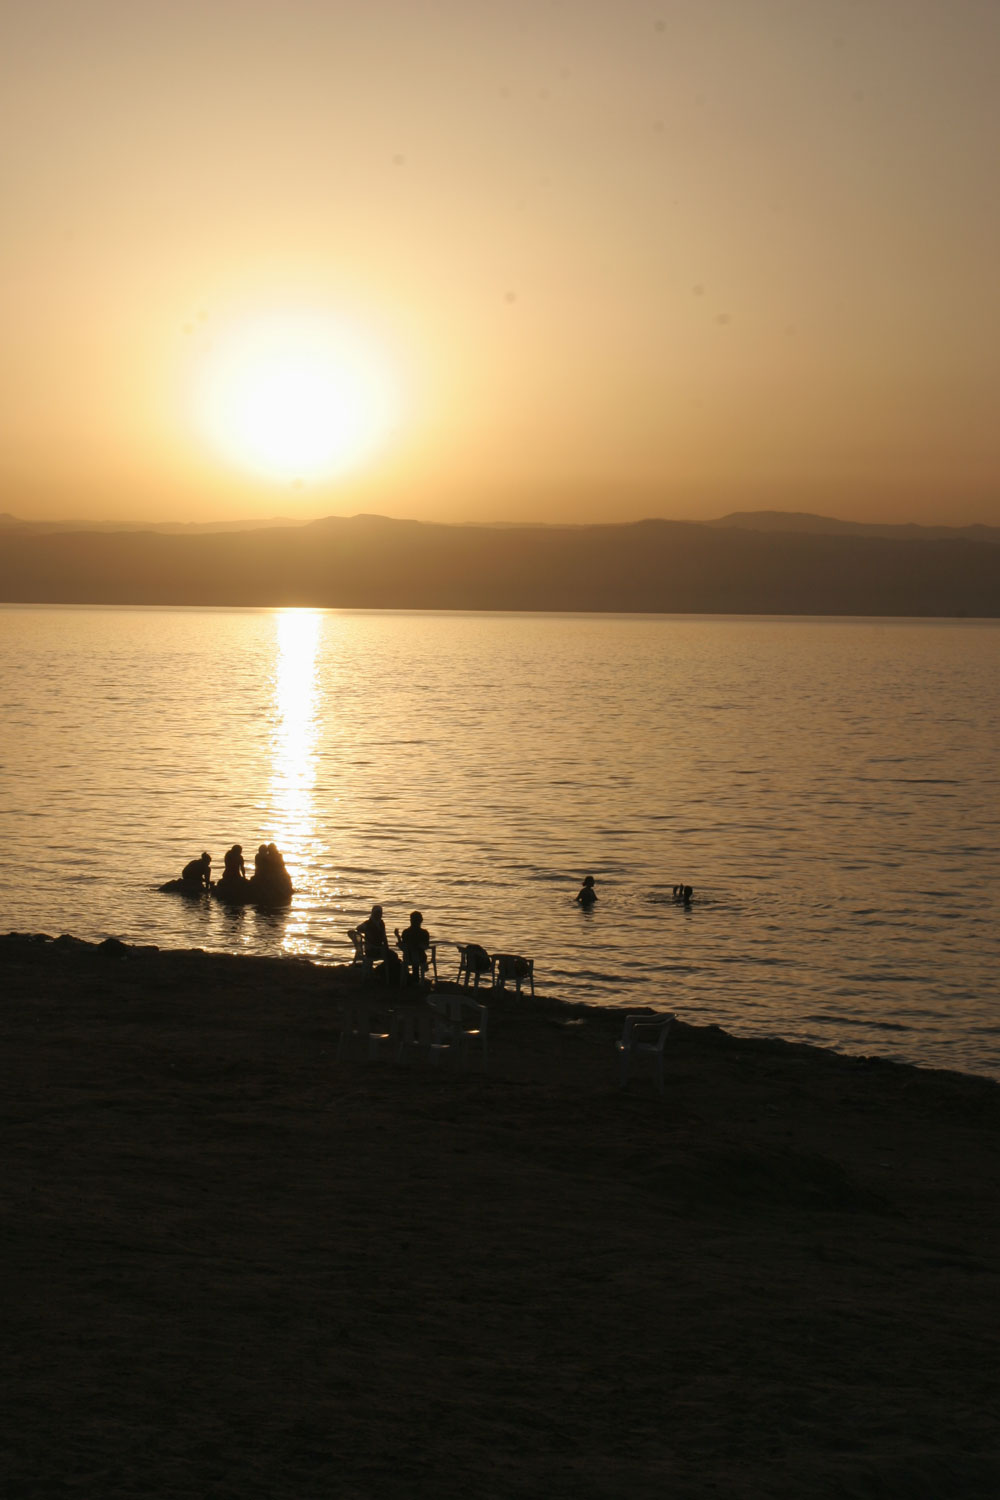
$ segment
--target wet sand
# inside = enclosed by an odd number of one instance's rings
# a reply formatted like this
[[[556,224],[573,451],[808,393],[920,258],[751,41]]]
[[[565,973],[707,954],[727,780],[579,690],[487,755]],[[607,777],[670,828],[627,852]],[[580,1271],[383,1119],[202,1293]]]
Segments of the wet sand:
[[[342,1497],[826,1497],[993,1497],[999,1492],[1000,1085],[984,1080],[679,1025],[668,1043],[664,1097],[642,1076],[619,1091],[613,1044],[622,1016],[540,999],[490,996],[490,1071],[337,1058],[336,1001],[357,986],[354,974],[304,963],[12,937],[0,938],[4,1143],[3,1492],[12,1496],[296,1500]]]

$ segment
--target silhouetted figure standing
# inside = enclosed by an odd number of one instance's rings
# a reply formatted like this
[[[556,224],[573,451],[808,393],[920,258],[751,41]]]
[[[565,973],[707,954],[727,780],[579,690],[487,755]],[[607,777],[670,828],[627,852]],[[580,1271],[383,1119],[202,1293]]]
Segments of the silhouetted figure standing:
[[[585,875],[581,888],[574,900],[585,910],[589,910],[598,899],[595,888],[595,881],[593,875]]]

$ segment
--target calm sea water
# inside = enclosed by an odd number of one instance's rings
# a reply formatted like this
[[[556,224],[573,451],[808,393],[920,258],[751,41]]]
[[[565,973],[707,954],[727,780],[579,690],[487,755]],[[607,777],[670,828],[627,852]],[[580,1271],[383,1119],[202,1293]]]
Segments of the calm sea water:
[[[621,1008],[645,1003],[742,1033],[774,1035],[1000,1076],[997,910],[1000,625],[996,623],[280,611],[0,608],[0,833],[0,929],[344,961],[347,929],[378,900],[395,926],[417,905],[438,943],[469,941],[533,956],[542,992]],[[288,913],[231,912],[211,900],[192,903],[154,890],[195,854],[276,841],[298,888]],[[572,901],[584,872],[597,877],[599,905],[583,914]],[[674,906],[669,889],[679,880],[696,888],[691,909]],[[452,974],[458,958],[442,946],[442,969]]]

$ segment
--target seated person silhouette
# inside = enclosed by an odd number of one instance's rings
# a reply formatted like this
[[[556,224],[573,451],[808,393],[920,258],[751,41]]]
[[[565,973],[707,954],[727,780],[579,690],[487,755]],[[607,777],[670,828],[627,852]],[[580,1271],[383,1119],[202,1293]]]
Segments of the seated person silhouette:
[[[422,913],[415,911],[410,914],[409,926],[400,933],[399,929],[395,930],[396,936],[403,953],[403,960],[406,965],[412,967],[420,982],[425,982],[428,959],[428,951],[431,945],[430,936],[422,925]]]
[[[594,877],[588,874],[584,879],[580,890],[575,898],[576,902],[585,910],[590,909],[597,900]]]
[[[387,979],[398,979],[400,963],[399,955],[390,948],[381,904],[372,906],[370,916],[358,925],[357,930],[363,937],[366,955],[376,961],[381,960],[385,966],[385,975]]]
[[[235,844],[225,853],[223,874],[216,888],[222,893],[231,892],[240,894],[248,883],[242,853],[242,846]]]
[[[194,891],[211,890],[211,857],[207,852],[203,852],[199,858],[191,860],[183,869],[181,876],[181,880],[184,886]]]

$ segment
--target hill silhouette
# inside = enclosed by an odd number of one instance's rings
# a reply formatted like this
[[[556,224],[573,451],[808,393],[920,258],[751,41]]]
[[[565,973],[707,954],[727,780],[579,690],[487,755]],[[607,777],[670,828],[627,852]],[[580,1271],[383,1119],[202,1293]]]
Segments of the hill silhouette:
[[[731,513],[709,524],[722,528],[739,528],[758,531],[853,535],[905,540],[924,540],[967,539],[1000,544],[1000,528],[979,524],[957,527],[908,523],[879,523],[851,521],[803,512],[765,511]]]
[[[363,515],[267,529],[189,534],[140,531],[39,532],[6,526],[0,539],[0,600],[21,603],[235,606],[303,606],[351,608],[1000,617],[1000,545],[961,533],[936,536],[760,529],[733,522],[726,525],[654,520],[623,524],[564,526],[443,525]]]

